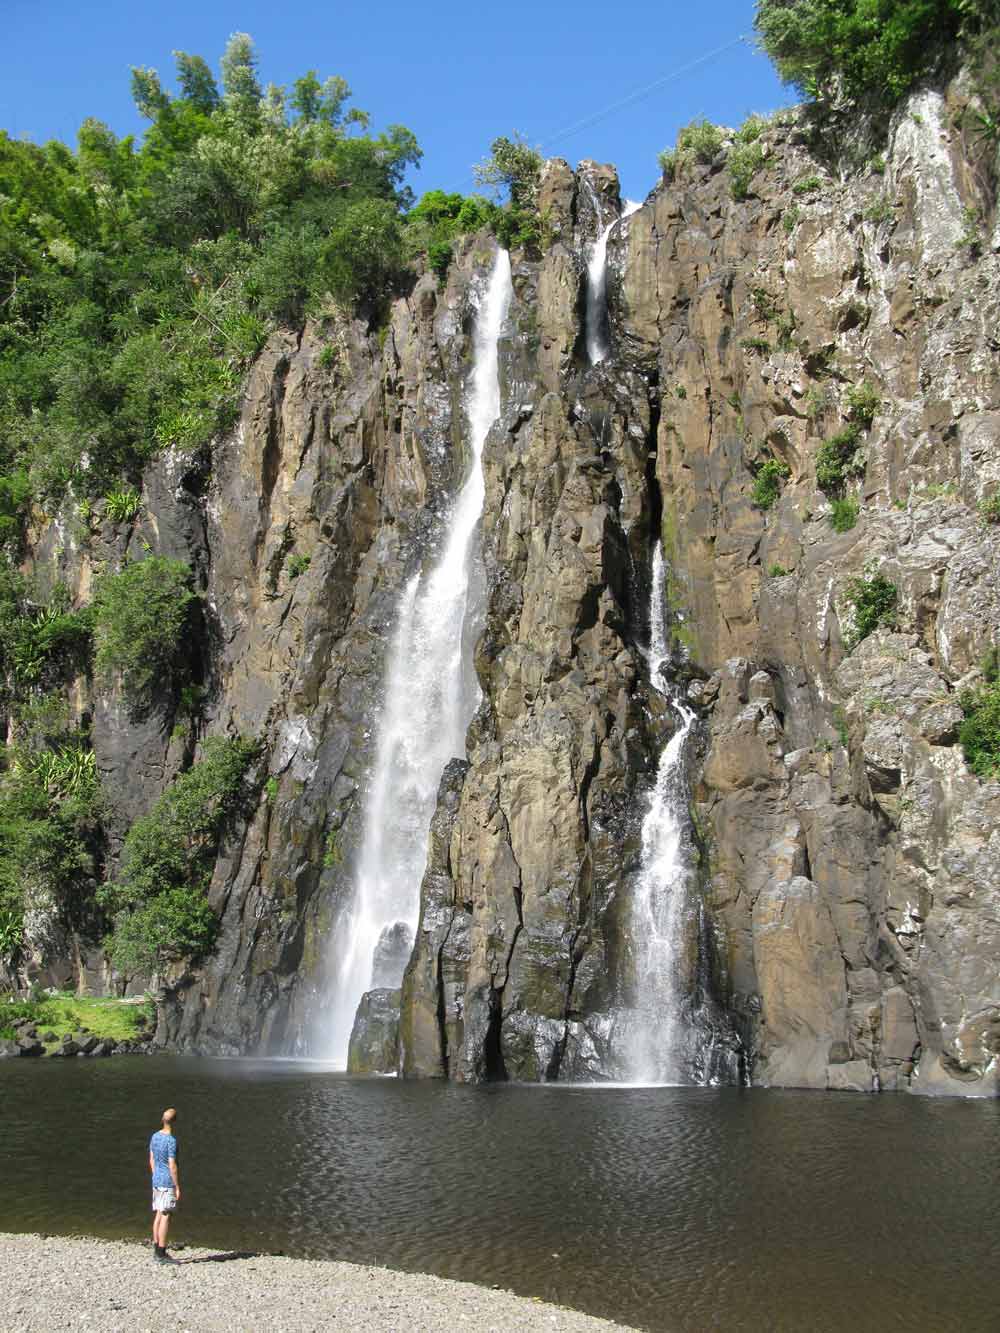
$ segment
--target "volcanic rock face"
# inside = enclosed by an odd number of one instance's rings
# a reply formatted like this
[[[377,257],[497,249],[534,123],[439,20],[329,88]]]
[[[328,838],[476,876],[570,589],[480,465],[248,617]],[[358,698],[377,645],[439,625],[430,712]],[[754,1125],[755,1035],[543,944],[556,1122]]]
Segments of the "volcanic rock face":
[[[962,219],[982,207],[967,146],[954,128],[955,91],[949,101],[925,92],[897,117],[884,170],[842,183],[824,176],[805,194],[791,188],[817,173],[794,128],[771,130],[765,162],[744,205],[727,200],[724,174],[709,166],[687,185],[661,191],[633,218],[612,318],[619,341],[639,363],[655,367],[662,393],[656,465],[679,601],[687,608],[694,659],[714,672],[701,698],[710,711],[710,740],[697,791],[697,815],[710,849],[705,901],[725,941],[732,1010],[744,1013],[756,1047],[754,1082],[822,1087],[891,1087],[988,1094],[997,1090],[998,959],[997,786],[973,778],[955,745],[959,690],[997,639],[998,539],[975,512],[1000,475],[996,331],[1000,302],[996,245],[963,243]],[[818,448],[850,417],[850,390],[865,381],[876,387],[880,405],[865,436],[857,526],[837,534],[815,477]],[[852,649],[848,580],[876,571],[897,586],[897,632],[881,628]],[[751,474],[771,454],[790,474],[773,509],[763,512],[749,504]]]
[[[466,747],[443,772],[421,893],[421,919],[395,1008],[401,962],[389,945],[360,1018],[356,1066],[467,1080],[613,1077],[622,1073],[616,1026],[636,984],[628,926],[644,803],[675,720],[650,686],[647,661],[651,553],[661,538],[668,561],[674,673],[701,717],[692,754],[692,811],[702,879],[682,966],[692,1025],[732,1052],[755,1084],[996,1095],[1000,1044],[1000,787],[971,775],[956,744],[959,691],[975,674],[1000,625],[1000,530],[982,525],[976,506],[1000,485],[1000,234],[969,246],[966,209],[985,210],[983,166],[952,124],[962,89],[922,93],[897,115],[881,173],[854,171],[843,182],[811,158],[800,122],[769,125],[748,199],[734,202],[723,157],[659,188],[608,240],[611,357],[589,368],[583,338],[586,246],[620,206],[611,169],[549,162],[540,188],[548,241],[541,259],[513,255],[514,300],[500,350],[502,412],[485,445],[482,541],[488,603],[474,658],[483,696]],[[273,339],[251,374],[240,427],[204,463],[167,455],[148,470],[146,515],[126,537],[109,528],[90,552],[42,534],[36,564],[85,593],[93,563],[147,543],[196,567],[207,597],[201,655],[212,731],[260,736],[268,748],[270,781],[256,813],[221,851],[210,894],[221,919],[220,949],[202,970],[176,977],[160,1010],[157,1041],[201,1051],[321,1051],[331,943],[351,896],[388,643],[403,582],[434,552],[465,464],[463,397],[469,374],[472,298],[490,268],[494,242],[483,233],[460,248],[443,291],[429,274],[396,306],[382,335],[334,318]],[[95,750],[121,829],[149,804],[191,753],[165,705],[137,724],[112,697],[94,709]],[[838,533],[815,471],[821,444],[852,418],[852,391],[868,382],[879,404],[857,435],[857,524]],[[856,643],[847,582],[877,572],[897,587],[896,619]],[[753,504],[754,478],[770,457],[788,470],[772,507]]]

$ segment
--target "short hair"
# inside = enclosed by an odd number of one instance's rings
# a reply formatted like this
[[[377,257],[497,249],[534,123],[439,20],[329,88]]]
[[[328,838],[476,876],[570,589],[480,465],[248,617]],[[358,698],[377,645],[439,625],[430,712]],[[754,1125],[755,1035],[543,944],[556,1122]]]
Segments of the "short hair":
[[[168,1108],[162,1112],[162,1122],[165,1126],[173,1123],[176,1117],[177,1113],[174,1108]]]

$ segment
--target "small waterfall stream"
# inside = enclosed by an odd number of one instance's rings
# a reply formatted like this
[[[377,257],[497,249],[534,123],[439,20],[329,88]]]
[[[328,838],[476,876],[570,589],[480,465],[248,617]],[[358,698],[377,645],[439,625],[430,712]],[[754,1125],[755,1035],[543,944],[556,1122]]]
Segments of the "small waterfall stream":
[[[482,514],[485,492],[481,461],[485,440],[500,411],[498,345],[512,294],[510,261],[506,250],[499,251],[475,317],[473,370],[467,401],[470,472],[452,506],[442,554],[432,570],[419,572],[409,581],[399,604],[395,634],[389,655],[373,772],[366,803],[364,839],[357,871],[353,906],[334,943],[334,990],[328,1046],[332,1059],[345,1063],[356,1010],[363,993],[374,987],[399,987],[418,921],[420,885],[426,860],[428,831],[443,770],[450,758],[465,754],[465,734],[480,697],[465,629],[469,608],[473,536]]]
[[[622,213],[605,225],[603,221],[603,212],[600,200],[589,179],[583,177],[600,229],[587,260],[587,286],[585,316],[585,335],[588,360],[592,366],[606,359],[610,353],[607,307],[607,246],[610,233],[614,227],[641,207],[639,202],[626,200]]]
[[[651,683],[677,713],[681,724],[662,752],[641,833],[641,866],[634,894],[630,927],[635,961],[635,1008],[629,1019],[624,1055],[628,1081],[639,1083],[677,1083],[689,1081],[685,1074],[686,1033],[682,1025],[686,909],[695,874],[695,853],[689,829],[685,753],[695,714],[683,704],[664,673],[668,650],[665,608],[665,563],[661,544],[657,542],[653,556],[649,661]]]

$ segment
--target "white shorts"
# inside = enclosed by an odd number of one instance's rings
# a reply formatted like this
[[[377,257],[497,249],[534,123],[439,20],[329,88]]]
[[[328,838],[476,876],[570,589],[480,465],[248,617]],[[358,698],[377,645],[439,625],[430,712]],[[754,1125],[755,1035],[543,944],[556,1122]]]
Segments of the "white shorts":
[[[152,1212],[170,1212],[176,1209],[177,1203],[174,1187],[162,1188],[152,1187]]]

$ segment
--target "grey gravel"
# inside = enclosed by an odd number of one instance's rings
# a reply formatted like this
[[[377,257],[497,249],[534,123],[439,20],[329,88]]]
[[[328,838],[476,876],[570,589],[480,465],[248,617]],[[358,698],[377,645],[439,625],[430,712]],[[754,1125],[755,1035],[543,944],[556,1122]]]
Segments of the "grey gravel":
[[[265,1255],[227,1257],[231,1252],[179,1247],[176,1267],[155,1264],[149,1246],[123,1242],[0,1233],[0,1330],[4,1333],[39,1333],[65,1329],[128,1333],[258,1329],[279,1332],[321,1329],[427,1331],[462,1330],[543,1330],[547,1333],[599,1333],[626,1327],[507,1292],[434,1277],[338,1262],[312,1261]]]

